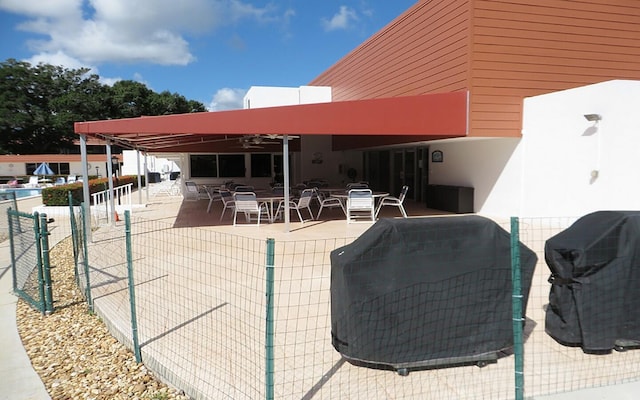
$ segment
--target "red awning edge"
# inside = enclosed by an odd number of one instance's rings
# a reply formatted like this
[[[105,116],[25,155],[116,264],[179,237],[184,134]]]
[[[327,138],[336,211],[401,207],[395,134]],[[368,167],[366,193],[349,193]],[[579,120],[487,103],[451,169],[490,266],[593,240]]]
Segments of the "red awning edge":
[[[111,120],[75,122],[75,133],[92,137],[112,138],[125,142],[131,141],[132,147],[136,147],[136,141],[144,139],[147,146],[152,141],[162,141],[191,142],[206,135],[283,134],[298,135],[302,134],[333,135],[413,135],[447,137],[462,137],[467,135],[468,125],[468,91],[399,97],[260,108],[158,116]]]

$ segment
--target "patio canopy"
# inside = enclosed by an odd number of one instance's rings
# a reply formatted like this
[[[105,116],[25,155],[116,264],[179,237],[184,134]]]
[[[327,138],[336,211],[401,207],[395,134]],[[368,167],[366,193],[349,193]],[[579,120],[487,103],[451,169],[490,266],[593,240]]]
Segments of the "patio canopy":
[[[409,136],[417,141],[466,136],[468,123],[468,92],[459,92],[373,99],[223,111],[83,122],[75,122],[75,133],[91,138],[106,139],[123,147],[152,152],[181,152],[214,150],[216,145],[241,135],[347,135],[396,136],[406,141]]]

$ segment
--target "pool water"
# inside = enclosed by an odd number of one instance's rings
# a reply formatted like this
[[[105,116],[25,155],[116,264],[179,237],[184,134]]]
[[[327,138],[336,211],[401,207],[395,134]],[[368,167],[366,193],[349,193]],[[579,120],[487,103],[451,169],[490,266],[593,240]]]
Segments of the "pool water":
[[[9,193],[14,192],[16,193],[16,197],[17,199],[35,196],[41,195],[42,188],[7,188],[5,189],[0,189],[0,193]]]

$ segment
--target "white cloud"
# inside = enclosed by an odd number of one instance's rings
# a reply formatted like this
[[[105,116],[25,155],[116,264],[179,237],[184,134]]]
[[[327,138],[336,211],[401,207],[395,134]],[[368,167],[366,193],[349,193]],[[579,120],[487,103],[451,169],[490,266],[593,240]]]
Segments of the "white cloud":
[[[121,77],[111,78],[106,78],[101,76],[100,78],[100,82],[105,85],[109,86],[113,86],[116,82],[123,80]]]
[[[83,0],[62,0],[50,1],[16,0],[0,0],[0,9],[13,13],[34,17],[43,17],[62,18],[69,15],[69,11],[73,12],[74,11],[80,10]]]
[[[322,23],[325,31],[330,31],[342,29],[346,29],[350,28],[351,22],[356,22],[359,18],[357,12],[353,9],[346,6],[340,6],[339,11],[330,19],[322,19]]]
[[[236,109],[243,109],[243,99],[246,94],[247,90],[246,89],[228,88],[222,88],[217,91],[213,96],[212,100],[207,108],[210,111],[218,111]]]
[[[56,65],[56,66],[60,65],[64,66],[69,69],[89,68],[94,69],[88,66],[77,59],[70,57],[66,54],[60,51],[53,53],[41,53],[37,54],[26,60],[28,62],[32,65],[36,65],[41,63],[46,64]]]
[[[0,9],[27,17],[27,21],[19,25],[17,29],[42,35],[42,39],[29,41],[29,48],[37,54],[32,58],[77,60],[84,65],[98,65],[105,62],[137,63],[142,62],[164,65],[186,65],[196,60],[184,35],[189,34],[197,35],[209,32],[227,24],[236,23],[241,20],[257,21],[262,23],[276,21],[275,10],[269,6],[260,8],[238,0],[138,0],[59,0],[53,1],[31,0],[0,0]]]

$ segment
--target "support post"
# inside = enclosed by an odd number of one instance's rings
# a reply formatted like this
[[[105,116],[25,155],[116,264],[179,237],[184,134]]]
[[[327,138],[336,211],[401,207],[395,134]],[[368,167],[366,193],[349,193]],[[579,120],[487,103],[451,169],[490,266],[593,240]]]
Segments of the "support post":
[[[143,204],[142,201],[142,183],[140,165],[140,152],[137,148],[136,151],[136,167],[137,173],[138,193],[138,204]]]
[[[107,159],[107,168],[108,190],[108,199],[107,199],[110,209],[108,213],[109,215],[109,220],[114,227],[116,223],[115,213],[116,215],[114,193],[113,176],[113,172],[111,159],[112,155],[111,150],[111,142],[107,141],[106,147]]]
[[[285,201],[284,214],[284,220],[285,232],[290,232],[290,210],[289,206],[290,196],[290,187],[289,164],[289,150],[288,135],[285,134],[283,137],[283,157],[284,197]]]
[[[86,143],[86,135],[80,135],[81,159],[82,166],[83,186],[83,202],[82,206],[84,207],[85,217],[91,215],[90,210],[90,199],[89,178],[88,174],[89,172]],[[89,220],[86,228],[89,229],[85,232],[89,232],[89,239],[91,239],[91,224]]]
[[[148,164],[148,155],[145,151],[144,156],[144,165],[145,185],[146,201],[149,202],[149,183]]]

